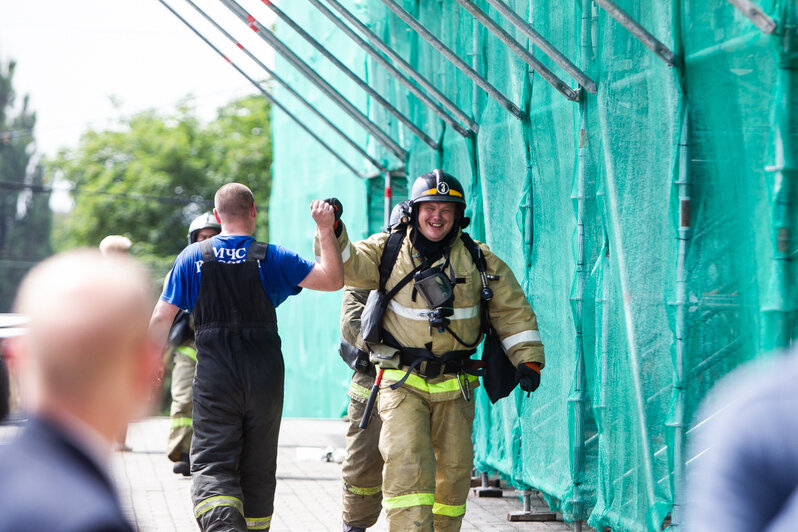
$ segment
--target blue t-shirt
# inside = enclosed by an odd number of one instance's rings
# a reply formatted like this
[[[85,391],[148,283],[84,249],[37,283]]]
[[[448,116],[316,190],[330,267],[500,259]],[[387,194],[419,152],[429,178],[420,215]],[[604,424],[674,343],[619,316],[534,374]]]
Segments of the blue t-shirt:
[[[314,263],[308,261],[291,251],[280,246],[269,244],[264,261],[258,261],[262,285],[267,296],[275,308],[290,296],[298,294],[302,289],[298,286],[312,270]],[[182,309],[191,311],[196,303],[201,283],[202,256],[199,242],[188,246],[179,254],[165,281],[161,299]],[[229,236],[216,236],[211,239],[216,259],[220,263],[240,263],[245,261],[247,251],[254,240],[252,236],[227,235]]]

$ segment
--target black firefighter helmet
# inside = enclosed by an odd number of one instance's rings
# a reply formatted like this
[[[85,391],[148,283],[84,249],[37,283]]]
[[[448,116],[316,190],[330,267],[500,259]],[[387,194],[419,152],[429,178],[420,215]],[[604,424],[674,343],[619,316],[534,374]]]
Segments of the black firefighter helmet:
[[[410,200],[413,205],[423,202],[449,202],[461,205],[465,207],[466,203],[463,188],[459,181],[454,177],[440,169],[435,169],[434,171],[423,174],[414,181],[411,191]]]

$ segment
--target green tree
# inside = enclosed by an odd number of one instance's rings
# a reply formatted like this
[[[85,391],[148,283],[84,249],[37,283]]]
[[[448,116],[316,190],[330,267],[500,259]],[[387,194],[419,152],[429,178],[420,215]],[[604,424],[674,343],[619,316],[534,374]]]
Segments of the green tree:
[[[30,110],[28,97],[24,95],[20,107],[16,106],[16,94],[12,84],[16,62],[11,61],[4,66],[0,62],[0,313],[9,311],[19,283],[31,266],[51,254],[50,235],[52,216],[49,206],[49,193],[43,187],[43,170],[37,162],[34,133],[36,114]]]
[[[256,236],[261,239],[267,239],[267,208],[270,186],[271,149],[268,102],[260,97],[251,96],[238,99],[219,109],[217,117],[208,124],[201,123],[190,104],[184,102],[173,115],[147,111],[122,120],[113,129],[85,132],[75,150],[62,150],[50,164],[50,169],[73,186],[74,207],[56,233],[55,244],[59,250],[82,246],[95,246],[107,234],[123,234],[133,240],[133,254],[148,261],[161,273],[168,268],[175,255],[185,246],[187,226],[194,217],[212,207],[213,193],[225,182],[238,181],[251,187],[263,215]]]

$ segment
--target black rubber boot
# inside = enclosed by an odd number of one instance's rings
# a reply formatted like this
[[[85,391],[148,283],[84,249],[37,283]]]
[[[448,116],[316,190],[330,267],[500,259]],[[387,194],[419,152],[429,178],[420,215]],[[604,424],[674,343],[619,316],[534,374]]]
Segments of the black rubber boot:
[[[190,459],[188,453],[181,453],[180,460],[174,463],[173,468],[173,472],[176,474],[180,474],[187,477],[191,475],[190,470]]]

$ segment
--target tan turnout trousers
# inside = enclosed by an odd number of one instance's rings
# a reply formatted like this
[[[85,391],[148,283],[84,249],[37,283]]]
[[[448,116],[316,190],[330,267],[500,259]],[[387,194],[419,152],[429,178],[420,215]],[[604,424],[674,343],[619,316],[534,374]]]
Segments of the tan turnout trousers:
[[[196,362],[196,350],[186,345],[176,348],[174,355],[174,365],[172,372],[171,392],[172,400],[170,411],[171,423],[168,441],[168,455],[171,461],[179,461],[182,453],[189,454],[193,432],[192,425],[192,388]]]
[[[364,413],[367,399],[375,378],[364,373],[355,371],[349,390],[350,403],[348,408],[349,424],[346,445],[346,457],[343,463],[342,475],[343,479],[343,520],[345,524],[362,528],[368,528],[374,525],[378,519],[382,508],[382,478],[383,460],[378,447],[381,427],[381,421],[376,406],[373,411],[367,429],[361,429],[359,425]]]
[[[434,384],[423,391],[425,381],[416,375],[412,375],[408,382],[396,390],[391,390],[385,382],[380,389],[379,413],[383,423],[379,447],[385,462],[383,473],[384,506],[387,512],[391,532],[419,531],[424,532],[440,532],[459,531],[465,513],[473,460],[472,427],[475,411],[473,400],[467,402],[458,391],[456,396],[449,392],[436,393]],[[446,385],[442,376],[429,381]]]

